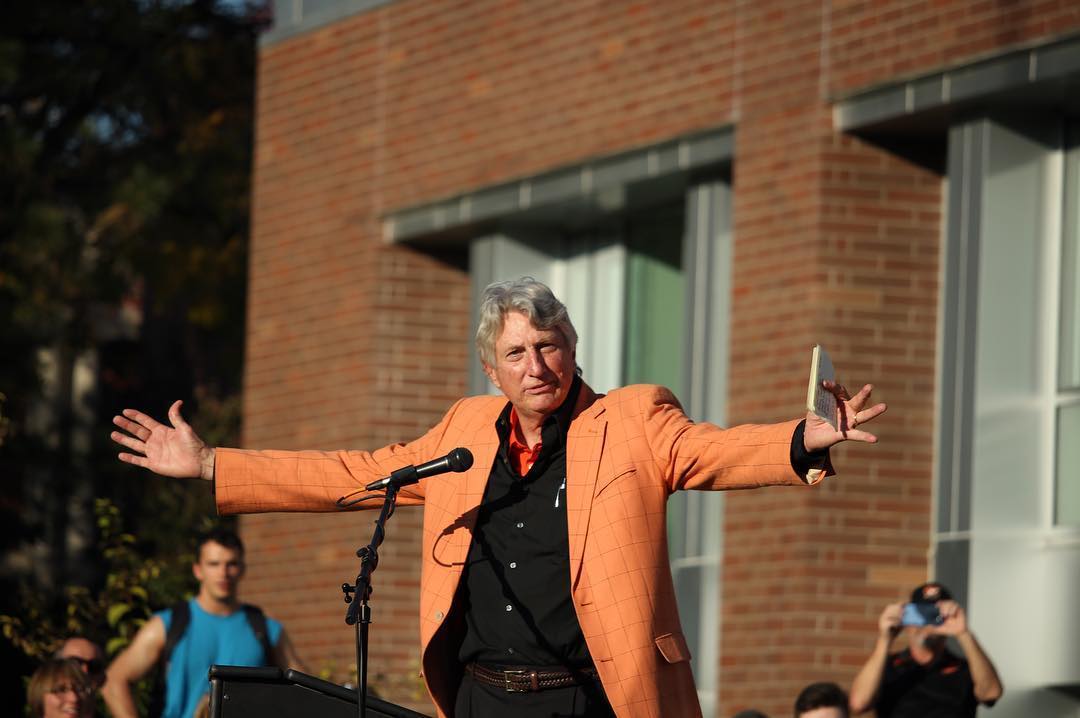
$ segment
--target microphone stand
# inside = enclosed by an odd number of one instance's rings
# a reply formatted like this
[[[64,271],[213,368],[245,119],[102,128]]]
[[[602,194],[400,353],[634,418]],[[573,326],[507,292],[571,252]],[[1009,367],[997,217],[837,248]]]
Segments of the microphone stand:
[[[378,564],[378,547],[382,544],[385,534],[385,524],[393,513],[399,488],[418,481],[417,470],[415,466],[409,466],[392,473],[385,489],[384,501],[379,515],[375,522],[375,527],[371,541],[368,545],[357,550],[356,555],[361,560],[359,573],[354,584],[343,583],[341,587],[344,594],[344,601],[348,605],[345,622],[355,627],[358,686],[358,718],[366,718],[368,644],[371,613],[368,600],[372,592],[371,576]]]

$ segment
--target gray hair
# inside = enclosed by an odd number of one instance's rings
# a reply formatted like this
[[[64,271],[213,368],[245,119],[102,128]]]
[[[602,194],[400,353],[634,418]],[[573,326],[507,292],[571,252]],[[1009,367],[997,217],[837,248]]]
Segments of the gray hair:
[[[555,328],[563,335],[570,347],[571,351],[575,350],[578,338],[570,319],[565,305],[556,298],[548,286],[531,277],[523,277],[516,280],[492,283],[485,288],[482,295],[476,339],[476,345],[481,362],[488,366],[495,366],[495,342],[502,329],[505,315],[509,312],[516,311],[526,316],[535,327],[544,330]]]

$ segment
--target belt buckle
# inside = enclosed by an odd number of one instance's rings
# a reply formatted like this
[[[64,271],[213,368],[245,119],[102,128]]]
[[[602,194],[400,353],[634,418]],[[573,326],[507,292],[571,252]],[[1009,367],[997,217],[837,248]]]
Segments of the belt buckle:
[[[504,685],[506,692],[530,692],[529,688],[525,687],[515,687],[512,683],[512,679],[520,679],[523,681],[528,671],[522,670],[503,670]]]

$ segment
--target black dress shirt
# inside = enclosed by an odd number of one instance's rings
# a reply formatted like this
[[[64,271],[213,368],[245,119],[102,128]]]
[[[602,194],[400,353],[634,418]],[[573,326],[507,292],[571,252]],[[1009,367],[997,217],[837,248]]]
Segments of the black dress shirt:
[[[524,476],[518,474],[510,457],[511,407],[508,403],[495,424],[501,444],[479,510],[467,561],[454,603],[465,615],[465,631],[458,655],[463,665],[474,662],[497,668],[580,668],[592,662],[572,601],[566,503],[566,448],[572,413],[583,383],[576,376],[568,396],[558,410],[542,424],[540,454]],[[513,715],[519,718],[562,716],[577,718],[610,718],[613,714],[600,685],[586,680],[582,685],[533,693],[510,693],[477,683],[465,673],[455,705],[455,718],[475,718],[493,715]],[[828,451],[808,453],[803,446],[804,422],[793,433],[790,454],[791,464],[800,474],[827,461]]]
[[[946,651],[927,665],[919,664],[911,655],[909,649],[888,658],[878,696],[875,705],[875,712],[882,718],[974,718],[978,704],[974,694],[974,684],[967,661]]]
[[[566,441],[574,405],[581,390],[581,379],[576,377],[562,406],[541,425],[541,453],[524,477],[518,475],[512,465],[509,454],[511,404],[507,404],[496,424],[500,442],[497,459],[492,469],[479,512],[459,596],[466,614],[466,634],[458,655],[463,663],[474,661],[490,665],[531,666],[583,666],[592,663],[571,599],[568,533],[566,510]]]

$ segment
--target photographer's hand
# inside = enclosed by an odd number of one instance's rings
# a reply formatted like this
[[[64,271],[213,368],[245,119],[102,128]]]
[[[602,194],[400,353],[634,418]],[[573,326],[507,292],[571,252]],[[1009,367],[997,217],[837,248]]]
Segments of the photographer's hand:
[[[853,681],[849,694],[849,706],[853,715],[869,711],[874,705],[882,681],[891,643],[901,629],[902,603],[888,604],[880,615],[878,623],[879,634],[873,650]]]
[[[968,627],[965,610],[956,602],[951,600],[937,601],[938,609],[944,619],[942,624],[935,629],[934,633],[955,637],[968,662],[973,682],[973,691],[977,700],[985,705],[993,705],[1003,694],[1003,686],[993,664]]]
[[[968,628],[965,611],[955,600],[943,600],[936,603],[939,612],[944,621],[932,631],[937,634],[957,637],[968,632]]]
[[[879,630],[879,636],[883,639],[890,642],[900,631],[902,627],[901,621],[903,610],[903,603],[894,603],[886,606],[879,618],[878,626]]]

